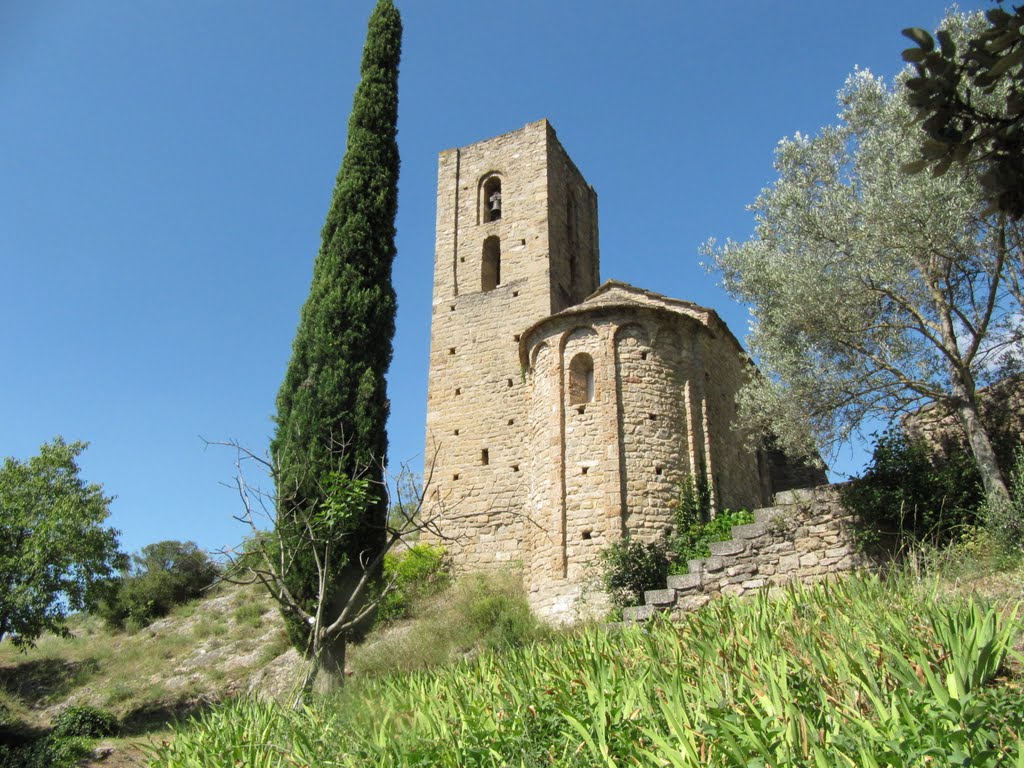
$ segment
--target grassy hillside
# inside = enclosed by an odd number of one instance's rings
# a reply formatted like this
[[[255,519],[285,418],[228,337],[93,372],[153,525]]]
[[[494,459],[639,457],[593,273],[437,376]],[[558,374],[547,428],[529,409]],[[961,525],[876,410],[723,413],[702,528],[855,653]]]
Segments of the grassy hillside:
[[[420,606],[418,620],[377,633],[352,655],[354,674],[343,696],[294,712],[254,693],[277,694],[289,702],[301,663],[286,644],[277,612],[258,591],[223,589],[134,634],[110,633],[89,617],[75,621],[73,641],[47,637],[28,655],[0,645],[0,712],[23,732],[44,729],[70,704],[90,704],[113,712],[123,721],[119,739],[101,741],[116,750],[94,766],[144,765],[140,744],[148,744],[153,765],[168,768],[233,766],[320,766],[867,765],[1024,765],[1024,686],[1020,675],[1021,625],[1012,605],[1023,594],[1024,570],[969,575],[929,586],[908,577],[789,590],[773,598],[716,601],[676,628],[666,624],[624,629],[589,627],[554,633],[540,629],[528,614],[513,579],[463,579],[447,593]],[[189,714],[197,719],[170,731],[167,723]]]
[[[13,742],[46,730],[59,712],[72,705],[89,705],[109,711],[121,720],[122,744],[138,736],[166,728],[169,723],[223,700],[255,690],[278,691],[293,685],[297,656],[289,649],[276,609],[257,591],[236,588],[215,590],[208,598],[175,609],[172,614],[135,633],[111,632],[95,617],[76,616],[71,623],[72,639],[43,636],[35,649],[20,654],[10,643],[0,644],[0,733]]]
[[[1024,765],[1024,693],[1019,675],[1020,622],[1014,607],[972,595],[939,592],[908,580],[853,579],[838,584],[789,589],[774,597],[715,601],[677,627],[666,623],[621,629],[593,627],[518,649],[484,652],[455,665],[355,681],[341,698],[317,701],[298,712],[248,698],[207,712],[156,753],[153,765],[169,768],[221,766],[600,766],[815,766]]]

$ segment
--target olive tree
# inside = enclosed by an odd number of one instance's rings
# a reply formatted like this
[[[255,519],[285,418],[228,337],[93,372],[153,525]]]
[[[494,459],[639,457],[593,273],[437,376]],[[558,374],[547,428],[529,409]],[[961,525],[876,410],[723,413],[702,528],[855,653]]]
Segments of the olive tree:
[[[777,145],[775,166],[780,177],[755,199],[756,233],[747,242],[706,243],[705,250],[733,297],[749,304],[753,318],[749,344],[764,375],[753,378],[740,393],[741,415],[749,424],[776,435],[786,452],[806,455],[841,444],[869,415],[889,419],[927,402],[936,402],[958,416],[988,495],[1005,498],[1007,493],[986,428],[979,418],[978,388],[1012,363],[1021,338],[1021,227],[1005,213],[991,213],[975,169],[955,163],[943,175],[907,174],[901,168],[917,157],[920,130],[905,97],[905,76],[891,87],[864,70],[850,76],[839,94],[839,123],[823,127],[815,137],[797,134]]]

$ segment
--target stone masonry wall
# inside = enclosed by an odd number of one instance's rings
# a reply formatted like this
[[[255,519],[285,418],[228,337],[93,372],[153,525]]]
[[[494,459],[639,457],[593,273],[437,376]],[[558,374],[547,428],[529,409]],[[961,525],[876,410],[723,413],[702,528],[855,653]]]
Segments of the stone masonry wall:
[[[822,486],[814,489],[787,491],[776,495],[775,506],[756,510],[754,524],[733,527],[731,540],[710,544],[711,556],[705,559],[689,561],[689,574],[669,577],[667,588],[645,592],[645,605],[624,609],[625,620],[643,620],[658,612],[671,612],[674,617],[703,606],[715,596],[726,595],[738,596],[794,581],[811,582],[833,574],[872,566],[872,561],[858,551],[853,534],[853,517],[840,503],[837,486]]]

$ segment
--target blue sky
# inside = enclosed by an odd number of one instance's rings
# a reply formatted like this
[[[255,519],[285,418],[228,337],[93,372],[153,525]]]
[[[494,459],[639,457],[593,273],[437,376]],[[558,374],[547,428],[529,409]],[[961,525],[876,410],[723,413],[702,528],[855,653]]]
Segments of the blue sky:
[[[0,454],[26,458],[55,435],[92,442],[82,459],[83,475],[116,496],[111,517],[129,551],[166,538],[193,540],[211,551],[240,540],[237,498],[220,484],[233,479],[232,455],[200,441],[234,439],[262,452],[272,432],[272,416],[339,163],[371,0],[285,3],[273,1],[6,0],[0,8]],[[813,132],[836,117],[835,93],[856,65],[890,77],[900,68],[901,27],[937,25],[946,4],[932,0],[705,4],[691,1],[519,0],[492,2],[398,0],[405,28],[400,88],[399,142],[402,159],[395,270],[400,312],[391,374],[390,463],[422,467],[433,250],[437,153],[549,118],[567,150],[599,195],[602,275],[715,308],[741,338],[748,318],[699,266],[698,248],[708,237],[746,239],[754,224],[746,207],[773,178],[773,149],[782,136]],[[835,465],[842,473],[856,470],[864,454],[846,451]]]

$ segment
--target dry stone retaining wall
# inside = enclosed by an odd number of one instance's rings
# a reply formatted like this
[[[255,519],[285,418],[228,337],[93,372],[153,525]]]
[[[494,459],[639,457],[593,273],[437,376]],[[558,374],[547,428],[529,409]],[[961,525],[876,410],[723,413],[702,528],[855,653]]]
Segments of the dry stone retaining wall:
[[[841,505],[837,485],[777,493],[774,506],[756,510],[754,523],[733,527],[731,540],[710,544],[711,557],[689,561],[689,574],[669,577],[666,588],[645,592],[645,605],[624,609],[624,619],[636,621],[649,618],[656,612],[671,612],[674,617],[698,608],[719,595],[742,595],[794,581],[811,582],[841,572],[870,567],[874,562],[858,551],[853,533],[854,517]]]

